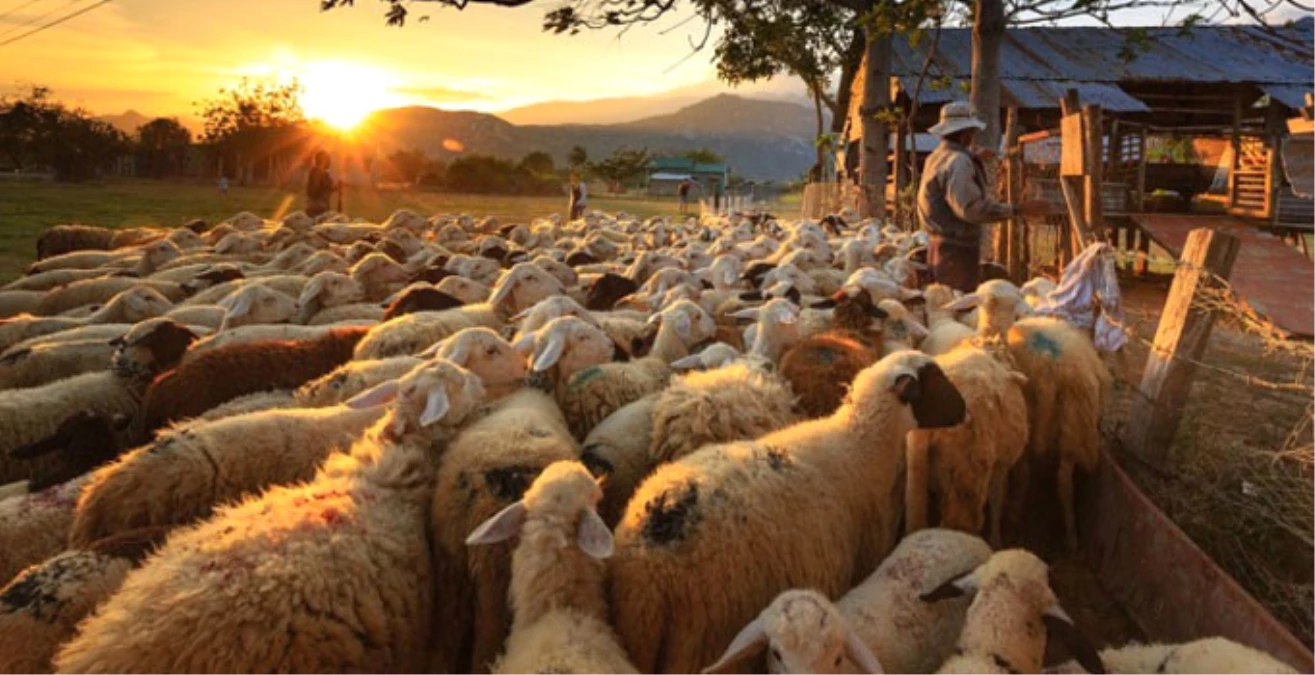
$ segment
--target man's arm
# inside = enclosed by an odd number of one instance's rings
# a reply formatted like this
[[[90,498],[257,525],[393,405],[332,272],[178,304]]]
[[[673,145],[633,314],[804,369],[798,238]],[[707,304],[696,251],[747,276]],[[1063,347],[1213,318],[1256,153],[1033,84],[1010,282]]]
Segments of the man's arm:
[[[976,224],[990,223],[1019,215],[1016,209],[1009,204],[995,201],[985,194],[975,179],[975,171],[970,158],[961,155],[953,158],[946,167],[945,186],[945,195],[948,204],[957,217],[965,221]]]

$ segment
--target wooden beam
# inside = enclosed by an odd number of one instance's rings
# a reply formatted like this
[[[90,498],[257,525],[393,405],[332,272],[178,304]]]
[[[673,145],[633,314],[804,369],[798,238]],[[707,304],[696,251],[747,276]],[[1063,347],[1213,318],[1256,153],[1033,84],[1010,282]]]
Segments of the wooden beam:
[[[1101,106],[1092,104],[1084,106],[1082,114],[1086,149],[1087,165],[1083,178],[1084,219],[1091,235],[1093,241],[1109,241],[1105,229],[1103,203],[1103,151],[1104,147],[1102,113]],[[1111,145],[1111,156],[1115,155],[1114,149]],[[1092,241],[1083,242],[1084,247]]]
[[[1145,369],[1140,389],[1145,402],[1135,407],[1125,440],[1129,448],[1154,466],[1164,468],[1185,409],[1192,380],[1209,338],[1216,317],[1214,312],[1203,309],[1198,302],[1204,291],[1219,287],[1216,278],[1226,280],[1230,275],[1239,247],[1239,240],[1233,235],[1201,227],[1190,232],[1171,288],[1163,309],[1159,326]]]
[[[1023,145],[1059,136],[1061,130],[1057,128],[1053,129],[1049,129],[1023,134],[1018,137],[1018,144]]]

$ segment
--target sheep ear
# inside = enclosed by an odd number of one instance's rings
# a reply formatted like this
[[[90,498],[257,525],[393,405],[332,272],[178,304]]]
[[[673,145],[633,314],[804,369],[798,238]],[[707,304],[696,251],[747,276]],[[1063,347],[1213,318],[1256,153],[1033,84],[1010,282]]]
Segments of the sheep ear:
[[[963,296],[943,306],[943,309],[954,311],[965,311],[977,307],[980,302],[980,296],[974,292]]]
[[[677,334],[683,339],[689,340],[692,330],[692,325],[688,315],[681,313],[673,318],[673,324]]]
[[[514,350],[527,357],[533,355],[533,350],[536,332],[532,331],[525,333],[516,339],[512,345]]]
[[[748,301],[761,301],[763,298],[763,292],[757,290],[740,293],[737,297],[741,300]]]
[[[555,365],[564,352],[566,339],[564,335],[560,332],[554,332],[548,335],[547,345],[535,355],[532,370],[539,372],[545,371]]]
[[[768,639],[760,618],[755,618],[748,624],[735,636],[730,645],[719,660],[702,671],[703,674],[729,672],[732,666],[747,658],[753,656],[767,647]]]
[[[450,402],[445,388],[441,386],[436,386],[427,393],[425,407],[420,416],[418,421],[421,427],[428,427],[439,421],[446,415],[450,408]]]
[[[927,337],[929,333],[928,329],[919,322],[911,318],[905,318],[904,323],[908,332],[919,339]]]
[[[782,297],[793,287],[789,282],[780,281],[765,290],[765,294],[769,296]]]
[[[144,312],[146,309],[146,300],[138,293],[133,292],[124,296],[124,300],[127,307],[136,312]]]
[[[882,675],[885,671],[878,658],[866,644],[857,635],[852,629],[846,629],[845,653],[849,660],[859,666],[861,672],[876,675]]]
[[[504,277],[493,291],[487,303],[493,306],[499,305],[507,299],[513,291],[513,287],[520,279],[511,279],[510,274],[506,277]]]
[[[397,380],[393,380],[378,385],[353,397],[345,402],[346,406],[353,409],[364,409],[387,404],[397,397],[398,385]]]
[[[244,293],[239,296],[229,305],[229,309],[225,318],[226,322],[232,319],[239,318],[248,314],[253,303],[253,293]]]
[[[578,533],[577,540],[581,550],[591,557],[597,560],[603,560],[611,557],[614,549],[613,534],[596,511],[592,509],[586,509],[582,517]]]
[[[791,325],[797,323],[799,318],[798,315],[793,312],[786,312],[781,315],[779,319],[780,324]]]
[[[921,595],[920,599],[927,604],[974,594],[977,590],[976,580],[973,574],[973,569],[950,579],[936,588]]]
[[[894,389],[902,402],[910,406],[919,428],[926,429],[951,427],[962,423],[966,417],[966,404],[961,394],[935,362],[929,362],[918,369],[916,375],[902,375],[897,378]]]
[[[506,507],[479,525],[465,540],[466,545],[480,545],[493,544],[505,541],[518,535],[526,519],[526,508],[520,500]]]
[[[869,305],[868,309],[868,313],[872,318],[882,320],[889,318],[888,312],[876,305]]]
[[[1095,674],[1103,674],[1107,671],[1099,654],[1088,638],[1075,626],[1072,620],[1057,603],[1044,611],[1042,619],[1049,635],[1064,643],[1072,655],[1087,672]]]
[[[837,304],[837,299],[833,297],[812,304],[809,308],[816,309],[833,309]]]
[[[757,321],[760,314],[760,308],[755,307],[738,310],[730,315],[737,319],[745,319],[753,321]]]
[[[698,354],[692,354],[678,359],[670,364],[670,367],[675,370],[686,370],[697,369],[702,366],[702,360]]]
[[[467,366],[470,350],[470,340],[459,340],[444,357],[448,360],[463,368]]]

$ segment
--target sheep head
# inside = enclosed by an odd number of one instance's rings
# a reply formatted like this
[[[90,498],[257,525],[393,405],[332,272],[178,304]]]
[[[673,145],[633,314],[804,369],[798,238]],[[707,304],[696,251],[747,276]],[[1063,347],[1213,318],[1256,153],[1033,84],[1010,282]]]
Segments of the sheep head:
[[[260,324],[276,324],[286,322],[294,318],[298,312],[297,302],[287,295],[262,285],[254,284],[242,288],[232,293],[216,304],[226,309],[220,331],[245,325]]]
[[[768,673],[838,673],[851,672],[846,667],[846,658],[866,673],[884,673],[881,664],[871,650],[853,630],[832,603],[818,592],[810,590],[790,590],[782,593],[735,637],[722,657],[702,672],[707,673],[724,672],[741,661],[767,650]]]
[[[611,557],[613,550],[613,535],[597,511],[603,492],[597,481],[581,463],[567,460],[555,462],[546,467],[526,491],[522,499],[506,507],[473,530],[466,540],[467,545],[482,545],[503,542],[519,535],[527,521],[535,520],[573,529],[576,543],[583,552],[598,561]]]
[[[437,425],[446,428],[459,426],[483,406],[485,394],[484,387],[478,376],[446,360],[438,359],[421,364],[401,378],[379,385],[349,400],[346,406],[358,409],[374,407],[391,403],[391,411],[384,423],[385,436],[395,440],[409,433],[417,432]]]
[[[337,272],[321,272],[313,277],[304,287],[297,301],[300,309],[297,319],[299,323],[307,323],[319,312],[324,309],[361,301],[365,296],[365,289],[360,283],[351,277]]]
[[[421,353],[424,358],[436,357],[447,360],[470,371],[480,377],[485,386],[490,400],[500,398],[519,388],[524,383],[527,373],[524,357],[496,332],[488,328],[465,328]]]
[[[895,428],[885,428],[883,433],[894,433],[901,437],[914,428],[943,428],[960,424],[966,417],[966,405],[963,398],[931,356],[910,350],[893,352],[861,372],[855,379],[847,403],[837,414],[851,414],[854,423],[862,424],[870,420],[894,424]],[[893,420],[889,417],[892,411],[898,411]]]
[[[537,332],[524,336],[521,341],[532,341],[531,371],[537,373],[548,372],[551,368],[556,375],[555,381],[562,382],[583,369],[611,361],[616,348],[613,342],[601,329],[573,316],[553,319]]]
[[[172,368],[179,362],[188,348],[199,337],[178,323],[166,318],[156,318],[137,323],[124,335],[109,342],[116,349],[112,359],[112,368],[117,376],[148,381],[160,373]]]
[[[488,299],[496,315],[505,319],[533,306],[540,301],[553,295],[565,294],[565,289],[558,279],[540,267],[531,263],[518,263],[499,279]]]

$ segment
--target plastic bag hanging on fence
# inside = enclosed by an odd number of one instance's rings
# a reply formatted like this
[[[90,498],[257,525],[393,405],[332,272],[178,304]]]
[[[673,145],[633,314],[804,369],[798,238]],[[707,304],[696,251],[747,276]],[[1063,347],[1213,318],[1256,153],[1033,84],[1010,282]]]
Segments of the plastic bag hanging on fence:
[[[1120,290],[1116,270],[1115,250],[1107,243],[1094,243],[1081,252],[1066,268],[1058,287],[1047,295],[1037,312],[1063,319],[1075,326],[1092,332],[1093,343],[1098,351],[1115,352],[1122,348],[1128,339],[1123,327],[1123,315]]]

